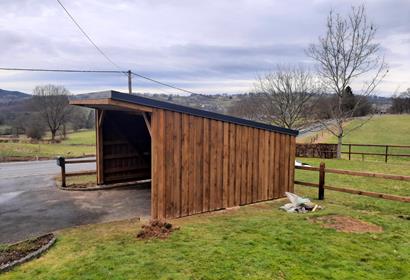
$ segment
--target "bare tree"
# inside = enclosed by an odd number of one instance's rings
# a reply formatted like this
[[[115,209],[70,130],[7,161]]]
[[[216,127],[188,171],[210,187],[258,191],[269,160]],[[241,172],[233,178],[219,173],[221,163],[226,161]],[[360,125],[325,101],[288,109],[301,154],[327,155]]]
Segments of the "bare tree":
[[[331,11],[328,17],[326,26],[327,30],[325,36],[319,38],[319,43],[310,45],[306,52],[312,58],[318,63],[318,69],[319,75],[322,81],[337,97],[335,106],[331,106],[331,114],[333,121],[323,123],[327,130],[338,138],[337,157],[341,158],[341,149],[343,137],[352,131],[364,125],[369,118],[360,121],[352,127],[346,128],[345,125],[347,121],[351,120],[362,101],[370,95],[380,83],[388,72],[388,66],[384,61],[384,57],[380,55],[380,45],[375,42],[376,29],[372,24],[367,22],[367,17],[364,6],[353,7],[349,15],[345,19],[339,14],[335,14]],[[348,90],[355,83],[362,83],[362,89],[353,106],[348,111],[344,105],[344,99]]]
[[[309,123],[309,108],[313,100],[312,97],[319,95],[321,92],[320,87],[315,76],[309,71],[300,65],[298,66],[278,66],[276,71],[266,74],[265,76],[259,77],[255,86],[257,91],[263,94],[265,101],[261,104],[264,112],[266,121],[284,127],[294,129],[302,128]]]
[[[52,140],[54,141],[57,132],[61,127],[65,125],[72,110],[70,106],[68,97],[70,93],[68,90],[61,86],[49,85],[43,86],[38,86],[33,90],[33,94],[32,103],[36,111],[38,112],[50,131]]]

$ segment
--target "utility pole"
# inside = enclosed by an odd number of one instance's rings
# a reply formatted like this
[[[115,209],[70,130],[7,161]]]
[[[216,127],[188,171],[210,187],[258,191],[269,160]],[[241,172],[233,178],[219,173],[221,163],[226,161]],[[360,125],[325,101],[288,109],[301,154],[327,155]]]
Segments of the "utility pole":
[[[132,73],[131,70],[128,70],[128,86],[129,94],[132,94],[132,75],[131,77]]]

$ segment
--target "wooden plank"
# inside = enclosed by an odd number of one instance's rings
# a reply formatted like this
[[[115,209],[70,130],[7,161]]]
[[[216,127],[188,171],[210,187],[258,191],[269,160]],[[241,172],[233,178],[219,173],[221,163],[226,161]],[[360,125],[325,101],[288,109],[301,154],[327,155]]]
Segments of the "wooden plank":
[[[209,211],[210,207],[209,202],[210,204],[210,148],[210,120],[204,117],[203,122],[203,206],[202,211],[204,212]]]
[[[223,124],[223,191],[222,195],[223,203],[223,208],[227,208],[228,207],[229,197],[229,146],[229,123],[225,122]]]
[[[294,184],[306,186],[310,187],[314,187],[318,188],[319,186],[319,184],[315,183],[305,182],[296,180],[295,179]]]
[[[294,186],[295,170],[295,166],[296,148],[296,138],[295,136],[291,136],[291,143],[289,167],[290,167],[289,186],[289,191],[293,193],[294,191]]]
[[[274,178],[275,182],[274,187],[274,198],[276,198],[280,197],[280,166],[281,142],[281,136],[279,133],[275,133],[275,155]]]
[[[264,181],[263,183],[264,177],[264,173],[263,175],[264,169],[264,160],[265,156],[264,143],[264,130],[260,129],[259,131],[258,140],[259,145],[258,150],[259,148],[259,164],[258,162],[259,167],[258,178],[258,192],[257,201],[259,201],[263,200],[263,187]]]
[[[152,169],[151,175],[152,179],[151,184],[151,217],[154,219],[158,218],[158,175],[159,177],[158,170],[158,160],[159,162],[158,153],[158,144],[159,132],[158,111],[159,110],[155,109],[152,114],[151,118],[152,124],[153,136],[151,142],[151,171]]]
[[[280,180],[280,191],[279,196],[281,197],[285,196],[285,192],[286,190],[285,185],[285,181],[287,180],[285,176],[286,172],[285,167],[285,159],[286,151],[285,147],[286,143],[286,135],[281,134],[281,149],[279,166]]]
[[[247,131],[248,137],[246,153],[247,155],[247,182],[246,187],[247,191],[246,196],[246,202],[247,204],[252,203],[252,187],[253,183],[252,179],[253,163],[253,144],[254,140],[253,133],[253,128],[249,127],[248,126]]]
[[[289,185],[290,169],[289,165],[290,153],[290,144],[291,146],[290,139],[290,135],[285,135],[285,142],[284,151],[285,149],[284,158],[284,189],[285,191],[289,191]]]
[[[410,176],[400,175],[386,174],[378,173],[364,172],[345,170],[326,168],[325,172],[327,173],[342,174],[354,176],[366,177],[379,178],[395,180],[402,181],[410,181]],[[303,168],[298,168],[301,169]]]
[[[269,146],[269,134],[270,132],[266,130],[264,130],[264,166],[263,177],[264,175],[263,182],[263,194],[262,198],[263,200],[267,200],[268,199],[269,185],[269,157],[270,153]]]
[[[188,205],[188,214],[191,215],[195,213],[195,196],[196,198],[195,189],[195,172],[196,172],[194,164],[195,156],[194,151],[195,153],[195,117],[190,115],[189,118],[189,129],[190,131],[188,139],[189,143],[189,149],[188,153],[189,163],[188,186],[188,196],[189,200]]]
[[[104,147],[103,130],[102,126],[99,125],[99,121],[98,121],[102,112],[101,110],[96,110],[96,160],[97,180],[97,185],[105,184],[104,183],[104,166],[103,162],[104,156]]]
[[[109,98],[106,98],[102,99],[78,99],[70,100],[69,104],[71,105],[86,106],[91,107],[94,105],[109,105]],[[99,108],[98,110],[100,110]]]
[[[108,102],[109,105],[116,106],[122,108],[129,109],[137,111],[148,112],[152,112],[153,110],[153,108],[140,105],[137,104],[120,101],[109,99]]]
[[[165,210],[166,214],[165,218],[173,218],[175,215],[175,209],[173,201],[173,191],[174,185],[173,187],[175,172],[173,164],[174,150],[174,133],[173,135],[174,127],[174,119],[173,112],[169,111],[165,111],[165,133],[164,137],[165,143],[164,142],[165,150],[165,204],[166,208]]]
[[[242,143],[242,135],[241,126],[237,125],[235,125],[235,131],[236,137],[235,141],[236,153],[236,157],[235,178],[235,205],[240,205],[241,202],[240,197],[241,192],[242,176],[241,177],[242,171],[242,155],[241,151]]]
[[[210,140],[211,144],[210,149],[210,199],[209,197],[210,202],[210,206],[209,210],[213,210],[217,209],[218,192],[217,187],[218,184],[217,179],[218,174],[217,169],[218,169],[217,154],[218,139],[217,138],[218,129],[217,126],[217,121],[213,120],[210,120]]]
[[[275,152],[275,133],[271,132],[269,132],[269,159],[268,184],[268,199],[273,199],[274,197],[274,178]]]
[[[247,154],[246,150],[247,150],[248,139],[249,137],[247,127],[243,126],[240,126],[241,132],[242,130],[241,148],[239,152],[242,154],[242,163],[241,176],[241,184],[240,193],[241,191],[240,198],[240,204],[244,206],[247,202],[246,198],[247,192]]]
[[[194,166],[194,171],[195,183],[194,188],[195,194],[194,209],[194,213],[201,213],[203,210],[203,151],[203,119],[199,117],[194,117],[195,130],[195,135],[194,158],[194,162],[192,163]]]
[[[150,135],[152,137],[151,125],[148,119],[147,114],[148,113],[143,112],[142,115],[147,128]]]
[[[172,199],[174,210],[174,217],[181,217],[181,174],[182,166],[181,162],[182,160],[181,156],[182,152],[181,153],[182,147],[182,122],[180,113],[174,112],[173,115],[174,119],[173,130],[173,141],[174,145],[173,158],[173,166],[170,172],[174,172],[172,191]]]
[[[222,197],[223,193],[223,122],[219,121],[217,123],[217,177],[217,199],[216,203],[217,205],[217,209],[222,209],[223,207],[223,201]]]
[[[348,193],[360,195],[384,199],[389,200],[405,202],[410,202],[410,197],[399,196],[397,195],[393,195],[381,193],[366,191],[357,190],[353,189],[338,187],[330,186],[325,184],[324,188],[326,189],[335,191]]]
[[[158,178],[157,183],[158,181],[158,218],[161,219],[165,218],[165,167],[166,169],[165,162],[165,144],[164,140],[165,128],[165,114],[164,110],[160,109],[157,111],[158,117],[158,141],[157,152],[158,156],[157,158]]]
[[[258,140],[259,134],[259,129],[255,128],[253,128],[252,136],[253,140],[253,146],[252,151],[253,155],[252,159],[253,163],[252,178],[252,200],[250,201],[254,202],[258,201],[258,190],[259,186],[258,182],[259,174],[259,138]]]
[[[182,157],[181,180],[181,216],[187,216],[189,212],[188,210],[189,206],[189,175],[191,163],[189,160],[189,137],[190,133],[189,120],[189,115],[182,114],[182,153],[181,157]]]
[[[80,176],[85,175],[89,175],[96,174],[96,170],[87,170],[83,171],[73,172],[65,173],[66,178],[67,177]]]
[[[235,206],[235,178],[236,178],[235,174],[236,162],[235,163],[236,153],[237,153],[235,143],[236,145],[235,138],[235,124],[229,124],[229,182],[229,191],[228,206],[231,207]]]
[[[66,160],[65,163],[66,164],[84,163],[89,163],[96,162],[96,159],[89,159],[83,160],[79,159],[81,160]]]

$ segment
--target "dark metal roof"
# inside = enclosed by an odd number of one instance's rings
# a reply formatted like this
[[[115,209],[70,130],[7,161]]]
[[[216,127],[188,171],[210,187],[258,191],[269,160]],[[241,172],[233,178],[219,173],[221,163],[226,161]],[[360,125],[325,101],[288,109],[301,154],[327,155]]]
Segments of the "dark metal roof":
[[[105,91],[91,94],[84,97],[75,98],[77,99],[81,99],[110,98],[114,100],[132,103],[145,106],[173,111],[192,115],[216,120],[242,125],[258,128],[281,133],[296,136],[298,135],[299,131],[276,126],[269,125],[267,124],[244,119],[227,115],[216,113],[208,111],[180,105],[168,102],[162,101],[133,94],[128,94],[115,91]]]

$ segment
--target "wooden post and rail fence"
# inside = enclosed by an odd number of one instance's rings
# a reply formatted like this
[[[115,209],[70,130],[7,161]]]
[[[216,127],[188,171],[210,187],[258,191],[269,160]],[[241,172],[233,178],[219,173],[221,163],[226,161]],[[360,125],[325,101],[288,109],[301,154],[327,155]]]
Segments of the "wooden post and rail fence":
[[[351,160],[353,155],[361,155],[363,161],[366,156],[379,156],[384,157],[384,160],[387,164],[389,157],[410,157],[410,145],[402,145],[380,144],[360,144],[346,143],[341,145],[348,148],[347,150],[343,149],[341,153],[347,155],[349,160]],[[296,156],[299,157],[327,158],[337,158],[337,144],[325,143],[312,143],[308,144],[302,143],[298,143],[296,147]],[[371,149],[379,148],[384,150],[382,151],[375,152],[363,151],[354,150],[354,148],[359,148],[363,148],[367,147]],[[409,152],[405,153],[392,152],[393,148],[405,150],[408,148]]]
[[[351,188],[339,187],[328,185],[325,184],[325,177],[326,173],[340,174],[345,175],[365,177],[379,178],[393,180],[402,181],[406,181],[410,182],[410,176],[375,173],[365,172],[345,170],[333,169],[325,167],[325,163],[321,162],[320,167],[296,166],[296,169],[319,172],[319,183],[314,183],[295,180],[294,183],[299,185],[318,188],[318,199],[323,201],[325,194],[325,189],[341,192],[354,194],[384,199],[389,200],[405,202],[410,202],[410,197],[394,195],[382,193],[352,189]]]
[[[348,143],[350,144],[341,144],[344,146],[348,146],[348,151],[342,151],[342,154],[346,154],[348,155],[348,159],[351,160],[351,156],[354,155],[362,155],[362,159],[364,160],[364,156],[366,155],[383,156],[385,160],[386,164],[387,162],[389,157],[393,156],[398,157],[410,157],[410,153],[405,154],[401,153],[391,153],[392,148],[409,149],[410,151],[410,146],[408,145],[393,145],[385,144],[387,145],[379,144],[354,144]],[[360,152],[353,152],[352,149],[354,147],[363,147],[384,148],[384,153]]]
[[[331,168],[326,168],[324,162],[322,162],[319,167],[301,166],[295,166],[295,169],[318,172],[319,174],[318,183],[307,182],[296,180],[295,179],[294,184],[310,187],[318,188],[318,199],[323,200],[325,196],[325,189],[341,192],[354,194],[396,201],[406,202],[410,202],[410,197],[375,192],[365,191],[342,187],[338,187],[325,184],[326,173],[339,174],[352,176],[367,177],[410,182],[410,176],[376,173],[356,171],[335,169]],[[96,159],[77,159],[67,160],[63,157],[57,157],[57,164],[61,169],[61,185],[64,189],[66,186],[66,177],[89,175],[96,174],[96,170],[90,170],[66,173],[66,164],[87,163],[96,162]]]
[[[66,170],[66,165],[68,164],[89,163],[96,162],[96,159],[75,159],[67,160],[63,157],[59,157],[55,160],[57,160],[57,165],[60,166],[61,170],[61,187],[65,188],[66,186],[66,177],[79,176],[96,174],[96,170],[88,170],[84,171],[72,172],[67,173]]]

